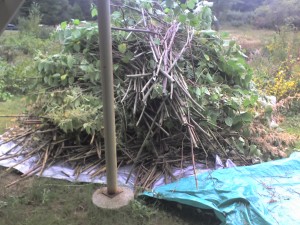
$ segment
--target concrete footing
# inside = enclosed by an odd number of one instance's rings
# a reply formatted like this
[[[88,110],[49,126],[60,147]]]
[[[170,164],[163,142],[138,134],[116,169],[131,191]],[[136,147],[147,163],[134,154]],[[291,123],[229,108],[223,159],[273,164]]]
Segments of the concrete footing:
[[[101,208],[108,209],[118,209],[129,204],[131,200],[135,199],[134,198],[134,194],[133,192],[130,188],[124,187],[118,187],[118,191],[115,195],[110,195],[107,193],[107,189],[108,188],[104,187],[95,191],[92,197],[92,200],[95,205]]]

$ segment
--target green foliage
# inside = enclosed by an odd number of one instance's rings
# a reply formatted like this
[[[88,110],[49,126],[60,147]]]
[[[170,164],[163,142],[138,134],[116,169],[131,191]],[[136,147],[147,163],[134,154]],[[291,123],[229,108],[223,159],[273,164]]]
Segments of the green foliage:
[[[164,18],[166,22],[170,22],[174,20],[176,20],[182,23],[195,28],[198,30],[211,30],[212,20],[212,13],[211,8],[207,6],[203,6],[200,10],[200,8],[196,10],[198,11],[193,12],[192,10],[194,10],[196,6],[197,0],[190,0],[185,3],[181,3],[180,1],[174,1],[166,2],[166,7],[168,7],[164,9],[164,13],[166,13],[168,17],[164,17]],[[151,8],[152,6],[147,3],[143,5],[147,9]]]
[[[41,10],[41,12],[43,16],[42,21],[43,24],[50,25],[54,25],[58,24],[62,21],[69,19],[69,11],[68,13],[69,5],[68,0],[37,0],[39,1],[35,1],[40,4]]]
[[[112,42],[114,67],[115,103],[118,147],[126,146],[128,137],[140,147],[140,140],[144,141],[149,125],[148,119],[153,117],[157,111],[162,101],[167,101],[164,115],[160,116],[160,125],[165,133],[156,132],[151,139],[154,145],[160,145],[160,140],[167,132],[171,136],[188,131],[184,121],[189,116],[194,119],[196,124],[208,135],[212,132],[216,132],[221,127],[230,136],[232,131],[239,131],[243,127],[251,122],[253,116],[252,109],[258,97],[250,91],[250,85],[252,73],[239,46],[232,41],[224,41],[215,32],[210,29],[212,13],[207,6],[197,13],[193,14],[185,9],[193,7],[194,1],[190,1],[186,4],[175,4],[171,7],[166,9],[156,8],[148,1],[141,1],[140,7],[150,16],[148,21],[153,30],[161,30],[162,34],[176,32],[174,36],[174,44],[170,47],[174,53],[174,57],[182,51],[182,55],[178,57],[173,70],[186,86],[183,93],[180,82],[171,84],[171,82],[164,83],[164,74],[159,72],[156,79],[152,79],[148,74],[153,75],[161,65],[155,60],[145,33],[118,31],[112,32]],[[52,124],[60,128],[64,136],[76,136],[76,141],[90,143],[95,134],[98,141],[103,139],[103,121],[101,97],[99,50],[97,24],[75,20],[61,23],[57,36],[63,46],[63,51],[58,54],[40,54],[35,58],[36,67],[39,72],[39,84],[43,89],[35,96],[34,113],[45,118]],[[116,11],[112,12],[112,25],[118,27],[127,27],[142,18],[140,13],[130,9],[124,9],[123,13]],[[161,50],[164,46],[164,40],[162,35],[153,36],[153,44]],[[170,103],[172,88],[182,103]],[[146,77],[133,77],[144,72]],[[186,38],[192,36],[190,43],[186,44]],[[97,14],[96,10],[92,10],[93,15]],[[249,150],[249,145],[245,145],[245,149]],[[143,115],[147,118],[139,120]],[[145,148],[151,147],[147,143]],[[208,141],[205,146],[211,145]],[[146,91],[142,93],[143,86]],[[179,108],[174,110],[174,105]],[[183,140],[188,145],[188,140]]]
[[[244,12],[232,10],[231,10],[229,11],[228,11],[225,19],[229,24],[235,27],[238,27],[246,25],[251,23],[252,21],[253,13],[251,12]]]
[[[36,76],[36,73],[33,66],[32,65],[32,61],[30,60],[23,60],[22,62],[17,64],[18,65],[11,65],[0,61],[0,99],[1,101],[5,101],[7,100],[14,95],[18,95],[26,93],[32,86],[34,82],[33,77]]]
[[[102,131],[103,128],[102,123],[102,117],[100,109],[102,108],[99,98],[83,92],[79,87],[74,87],[63,90],[57,90],[50,92],[52,93],[46,92],[43,96],[43,98],[39,97],[36,100],[34,106],[36,106],[35,110],[37,113],[42,111],[42,112],[47,114],[48,119],[55,124],[56,124],[66,133],[71,133],[80,131],[84,131],[88,134],[93,135],[97,131]],[[51,99],[50,103],[47,99]]]
[[[20,32],[24,34],[28,34],[36,37],[40,35],[40,30],[39,26],[42,19],[42,16],[40,12],[40,7],[37,3],[33,3],[30,8],[29,11],[29,15],[27,18],[23,17],[19,17],[18,20],[18,27]]]
[[[276,0],[266,0],[263,6],[258,7],[255,11],[254,21],[253,21],[255,26],[261,28],[274,28],[287,24],[292,24],[297,27],[299,27],[300,25],[300,2],[297,0],[282,1]]]
[[[24,112],[26,108],[25,106],[26,102],[24,98],[16,97],[12,97],[12,98],[4,102],[1,102],[0,100],[0,115],[16,115],[20,114]],[[0,118],[0,134],[3,134],[7,128],[17,124],[17,122],[15,118]]]
[[[30,15],[29,10],[34,4],[38,4],[40,7],[40,11],[43,16],[41,22],[42,24],[49,25],[56,25],[63,21],[72,19],[76,19],[91,20],[90,9],[91,3],[92,5],[93,0],[26,0],[23,6],[20,10],[19,17],[26,18]]]
[[[298,64],[299,58],[299,48],[300,40],[296,32],[295,27],[288,26],[280,27],[280,31],[276,33],[268,43],[264,46],[263,50],[262,55],[253,60],[252,64],[256,69],[254,80],[260,90],[261,90],[269,95],[273,95],[277,97],[277,100],[280,100],[289,96],[293,96],[299,93],[300,87],[299,83],[300,77],[300,69]]]
[[[0,40],[0,56],[1,54],[0,63],[0,100],[4,101],[8,99],[14,95],[26,94],[36,84],[37,70],[35,69],[33,57],[37,53],[37,48],[41,52],[46,52],[59,51],[59,47],[56,42],[50,39],[43,40],[31,34],[23,33],[13,33],[9,35],[4,35]]]
[[[218,0],[211,0],[214,4],[213,9],[215,13],[220,20],[224,20],[225,19],[228,12],[237,4],[243,1],[239,0],[232,0],[228,1]]]

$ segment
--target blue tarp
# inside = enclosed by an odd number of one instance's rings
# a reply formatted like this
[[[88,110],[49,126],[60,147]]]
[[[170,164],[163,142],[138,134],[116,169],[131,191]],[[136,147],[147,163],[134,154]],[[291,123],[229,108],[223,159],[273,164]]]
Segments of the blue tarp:
[[[206,172],[197,176],[198,188],[195,186],[195,176],[183,178],[176,182],[156,188],[151,192],[145,192],[143,195],[166,200],[173,201],[203,209],[213,209],[216,215],[222,222],[222,224],[235,225],[279,225],[277,224],[291,225],[300,224],[300,153],[294,153],[289,158],[260,164],[251,166],[237,167]]]

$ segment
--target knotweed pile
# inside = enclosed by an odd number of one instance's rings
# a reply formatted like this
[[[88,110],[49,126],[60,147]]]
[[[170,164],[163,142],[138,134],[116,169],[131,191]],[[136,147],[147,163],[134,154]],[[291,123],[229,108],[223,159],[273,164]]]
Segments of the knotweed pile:
[[[236,147],[244,126],[252,120],[251,109],[257,98],[250,90],[251,72],[243,57],[239,47],[232,41],[221,39],[217,33],[211,30],[203,30],[205,8],[202,13],[196,14],[186,12],[184,4],[165,10],[155,4],[145,2],[137,8],[132,5],[113,6],[115,10],[112,15],[113,31],[113,51],[118,166],[133,164],[133,171],[137,176],[135,185],[145,188],[151,187],[156,178],[163,174],[167,182],[174,179],[171,169],[193,164],[195,169],[196,162],[203,162],[215,156],[238,158],[245,164],[248,156],[246,144],[244,151]],[[59,161],[70,163],[76,168],[76,174],[90,170],[92,178],[105,172],[102,106],[101,101],[101,84],[99,65],[98,29],[96,24],[74,20],[72,24],[63,23],[57,35],[64,48],[61,53],[54,55],[38,55],[35,60],[40,76],[38,84],[39,90],[31,107],[30,115],[40,118],[43,124],[35,126],[31,124],[30,129],[14,138],[17,143],[23,146],[17,154],[23,154],[27,158],[34,154],[40,157],[34,168],[24,175],[41,174],[45,168]]]

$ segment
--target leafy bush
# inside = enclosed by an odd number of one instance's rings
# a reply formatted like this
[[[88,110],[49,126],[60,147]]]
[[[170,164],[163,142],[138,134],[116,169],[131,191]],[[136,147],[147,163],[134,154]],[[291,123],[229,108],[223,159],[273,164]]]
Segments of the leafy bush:
[[[174,76],[180,75],[186,91],[181,93],[182,84],[173,85],[164,81],[164,76],[157,68],[161,67],[155,60],[148,41],[145,41],[145,34],[135,33],[131,35],[123,31],[113,32],[114,69],[116,105],[116,117],[119,135],[117,139],[121,144],[124,140],[124,133],[132,135],[138,140],[143,140],[149,127],[148,117],[142,120],[138,127],[138,117],[143,117],[144,113],[153,116],[165,97],[170,95],[173,91],[177,93],[175,98],[181,98],[184,103],[177,107],[175,102],[173,107],[170,99],[166,104],[169,116],[161,116],[161,128],[173,134],[187,130],[182,126],[190,107],[199,107],[201,113],[188,112],[195,122],[205,130],[209,129],[207,135],[218,127],[223,127],[227,130],[238,130],[245,124],[249,124],[253,118],[251,110],[258,97],[250,91],[250,84],[252,73],[239,46],[232,41],[224,42],[215,32],[203,30],[209,27],[210,20],[206,20],[207,16],[211,16],[210,11],[205,7],[201,14],[186,13],[187,7],[194,8],[194,3],[188,6],[183,4],[156,13],[157,15],[168,14],[151,25],[153,29],[158,29],[171,34],[178,32],[171,41],[173,50],[176,54],[183,53],[182,57],[175,58]],[[40,75],[40,82],[48,91],[39,94],[35,103],[36,113],[45,117],[55,125],[68,134],[86,134],[90,135],[101,134],[102,126],[98,124],[102,119],[101,102],[96,98],[101,96],[98,51],[98,29],[96,24],[90,23],[81,24],[76,19],[68,27],[66,22],[61,25],[62,30],[57,34],[64,48],[63,53],[51,55],[40,54],[36,57],[37,65]],[[126,14],[126,18],[118,11],[112,12],[112,22],[114,26],[124,27],[136,19],[141,14],[135,14],[129,9],[130,13]],[[184,40],[190,32],[184,30],[193,27],[196,31],[191,42],[192,52],[181,50],[182,46],[186,46]],[[126,74],[142,74],[142,71],[158,71],[156,80],[146,76],[142,78],[126,78]],[[144,1],[141,6],[148,13],[150,19],[154,9],[150,2]],[[153,39],[158,48],[164,48],[163,41],[160,36]],[[177,29],[168,27],[176,20],[180,21]],[[143,85],[146,85],[143,92],[145,97],[140,96]],[[205,118],[199,121],[199,115]],[[183,96],[190,95],[189,100]],[[102,134],[97,138],[103,138]],[[166,62],[166,58],[161,64]],[[136,85],[140,86],[137,90]]]
[[[261,56],[258,56],[252,63],[257,69],[257,73],[254,79],[260,90],[262,90],[269,95],[273,95],[276,96],[278,100],[297,94],[300,90],[300,83],[299,50],[300,41],[293,27],[286,26],[281,28],[279,32],[277,32],[271,40],[265,47]]]
[[[0,95],[1,93],[0,99],[1,101],[5,101],[14,95],[18,95],[27,93],[35,83],[35,78],[37,74],[34,65],[33,61],[30,59],[23,59],[22,61],[15,65],[9,64],[4,62],[0,62],[1,63],[0,72]]]

